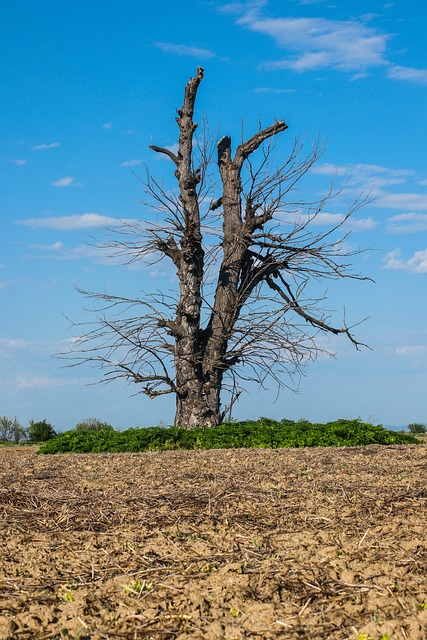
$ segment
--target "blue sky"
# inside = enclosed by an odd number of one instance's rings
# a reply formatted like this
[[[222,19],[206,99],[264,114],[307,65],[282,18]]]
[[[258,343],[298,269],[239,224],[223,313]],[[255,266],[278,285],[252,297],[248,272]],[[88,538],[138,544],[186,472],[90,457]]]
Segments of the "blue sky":
[[[67,346],[74,335],[67,316],[78,322],[87,319],[83,300],[73,287],[119,294],[174,287],[173,271],[166,265],[144,269],[119,267],[87,243],[91,236],[101,237],[105,224],[118,218],[141,219],[150,214],[141,203],[146,166],[172,188],[173,172],[167,160],[150,152],[149,143],[166,146],[176,143],[175,109],[181,105],[184,85],[200,64],[206,71],[197,102],[196,120],[208,119],[210,129],[240,139],[242,125],[248,138],[261,122],[266,126],[278,118],[289,123],[276,152],[286,155],[295,136],[303,135],[308,146],[319,136],[328,146],[305,186],[308,195],[325,193],[331,181],[344,191],[319,222],[325,225],[337,220],[358,193],[371,193],[372,202],[357,213],[352,223],[351,245],[371,249],[354,259],[355,270],[373,278],[376,283],[328,283],[329,307],[353,322],[369,317],[358,329],[357,337],[373,349],[357,352],[343,338],[329,341],[336,358],[322,358],[308,369],[297,394],[286,390],[275,403],[275,389],[258,393],[252,387],[235,408],[236,418],[267,416],[323,420],[358,416],[382,424],[403,425],[413,421],[427,422],[426,392],[427,388],[427,89],[426,6],[413,0],[379,1],[261,0],[227,3],[220,0],[146,3],[133,0],[73,3],[16,0],[0,4],[0,213],[2,224],[0,267],[0,415],[17,416],[22,423],[45,417],[61,431],[92,415],[122,428],[173,421],[174,401],[170,396],[151,401],[119,383],[90,386],[100,375],[89,368],[64,369],[51,355]]]

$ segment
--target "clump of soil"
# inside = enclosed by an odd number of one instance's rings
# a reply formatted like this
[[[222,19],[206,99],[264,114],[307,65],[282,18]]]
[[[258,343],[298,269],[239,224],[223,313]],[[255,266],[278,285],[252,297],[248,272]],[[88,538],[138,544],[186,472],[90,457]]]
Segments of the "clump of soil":
[[[38,457],[33,447],[0,448],[0,640],[75,638],[97,640],[121,638],[216,640],[298,638],[338,640],[362,638],[424,640],[427,636],[427,536],[426,483],[427,447],[422,445],[319,449],[176,451],[129,454],[71,454]]]

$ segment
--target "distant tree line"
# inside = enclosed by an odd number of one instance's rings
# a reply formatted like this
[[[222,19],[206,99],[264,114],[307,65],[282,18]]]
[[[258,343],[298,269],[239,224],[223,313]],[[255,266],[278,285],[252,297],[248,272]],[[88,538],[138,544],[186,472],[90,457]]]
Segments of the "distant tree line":
[[[9,443],[19,444],[21,442],[44,442],[54,438],[57,434],[53,425],[45,419],[38,421],[30,420],[28,427],[23,426],[15,416],[13,419],[3,416],[0,419],[0,443],[4,444]],[[77,424],[74,428],[77,431],[88,431],[113,430],[113,426],[106,422],[101,421],[96,418],[87,418]]]

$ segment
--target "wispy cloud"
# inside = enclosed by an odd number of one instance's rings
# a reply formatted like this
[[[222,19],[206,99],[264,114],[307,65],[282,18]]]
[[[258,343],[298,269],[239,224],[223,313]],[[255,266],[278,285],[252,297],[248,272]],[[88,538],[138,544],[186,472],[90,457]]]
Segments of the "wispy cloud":
[[[427,249],[415,252],[412,257],[406,260],[402,259],[400,249],[395,249],[387,254],[384,259],[383,268],[388,269],[402,270],[419,274],[427,273]]]
[[[62,188],[65,187],[75,187],[80,186],[76,182],[74,177],[68,176],[66,176],[56,181],[51,183],[51,186]]]
[[[268,3],[264,0],[243,2],[228,3],[217,9],[223,13],[234,15],[237,24],[251,31],[263,34],[271,38],[278,47],[286,51],[285,57],[263,63],[261,67],[268,70],[290,69],[296,72],[320,71],[329,69],[353,74],[353,78],[365,77],[372,69],[384,69],[387,77],[391,79],[423,84],[427,84],[427,70],[395,65],[390,58],[387,45],[395,34],[384,33],[369,24],[378,14],[369,13],[350,20],[337,20],[320,17],[273,17],[265,15],[263,9]],[[324,0],[299,0],[300,6],[316,4]]]
[[[387,76],[392,79],[399,80],[411,82],[418,84],[427,85],[427,69],[419,69],[408,67],[393,65],[387,70]]]
[[[34,228],[39,228],[63,231],[105,227],[106,226],[112,226],[118,224],[118,218],[114,218],[94,213],[85,213],[87,214],[54,217],[32,218],[17,221],[18,224],[28,226]]]
[[[78,245],[74,247],[67,247],[62,241],[58,241],[49,245],[39,244],[30,245],[30,249],[42,252],[42,254],[34,255],[34,254],[25,256],[28,258],[52,258],[69,261],[89,259],[100,264],[107,264],[112,262],[112,258],[109,254],[107,250],[94,246],[83,244]]]
[[[35,150],[43,150],[55,148],[60,146],[61,145],[57,142],[52,142],[54,143],[44,143],[37,145],[32,148]]]
[[[427,232],[427,214],[415,212],[411,212],[390,217],[388,220],[388,227],[387,231],[393,234],[412,233]]]
[[[69,379],[56,376],[36,376],[18,375],[16,379],[16,386],[20,389],[25,389],[42,388],[44,389],[62,387],[79,384],[82,385],[93,382],[93,379],[84,378],[73,378]]]
[[[345,219],[345,215],[341,213],[334,213],[325,211],[312,216],[310,224],[313,226],[326,227],[335,227],[342,225],[344,230],[358,232],[367,231],[376,227],[377,223],[372,217],[364,218],[358,218],[355,216]],[[306,219],[305,214],[297,213],[284,213],[284,212],[278,215],[278,219],[291,224],[302,222],[304,223]]]
[[[26,164],[27,164],[27,160],[21,159],[17,159],[15,160],[11,160],[12,163],[18,166],[22,166]]]
[[[230,14],[246,14],[252,12],[256,12],[268,4],[268,0],[246,0],[242,2],[233,2],[224,4],[217,7],[217,11],[221,13]]]
[[[395,349],[395,354],[399,356],[409,356],[418,355],[427,352],[427,346],[423,345],[407,345],[405,346],[400,346]]]
[[[9,352],[18,350],[27,349],[33,344],[25,339],[7,338],[3,337],[4,338],[0,338],[0,352],[4,353],[5,351]]]
[[[133,160],[126,161],[121,163],[120,166],[125,167],[133,167],[141,165],[144,161],[141,159],[131,159]]]
[[[103,124],[102,127],[104,129],[109,130],[113,129],[113,124],[110,122]]]
[[[208,59],[216,57],[215,53],[208,49],[196,46],[191,46],[183,44],[178,44],[166,42],[155,42],[154,45],[159,49],[165,53],[168,53],[180,56],[186,56],[198,58],[200,60],[204,59]]]
[[[386,54],[388,35],[379,33],[361,21],[339,21],[322,18],[266,18],[250,14],[238,19],[238,23],[252,31],[262,33],[271,37],[279,47],[287,50],[290,55],[283,59],[266,63],[263,68],[272,69],[281,69],[286,68],[301,72],[329,68],[346,72],[366,72],[369,68],[388,65]]]
[[[311,170],[313,174],[326,175],[333,177],[344,177],[349,185],[360,186],[364,189],[370,189],[374,188],[379,189],[384,187],[406,183],[410,178],[414,176],[414,171],[405,169],[392,169],[378,165],[362,164],[348,164],[339,166],[332,163],[322,163],[314,166]]]
[[[419,211],[427,211],[427,194],[413,193],[390,193],[388,194],[379,195],[372,205],[378,207],[396,209],[406,209],[414,212]]]
[[[123,267],[131,271],[139,271],[147,268],[144,260],[138,261],[138,250],[130,251],[124,256],[119,249],[115,250],[111,248],[88,244],[80,244],[72,247],[66,246],[62,241],[58,241],[48,245],[40,244],[32,244],[29,248],[39,253],[30,253],[25,257],[29,259],[54,259],[64,261],[79,261],[88,260],[98,264]],[[128,263],[131,257],[133,252],[136,258],[135,262]]]
[[[278,94],[295,93],[295,89],[289,89],[273,88],[263,87],[259,87],[255,89],[255,93],[269,93]]]
[[[6,359],[15,359],[18,355],[18,353],[22,353],[21,354],[34,349],[34,344],[28,340],[15,338],[4,337],[0,339],[0,357]]]

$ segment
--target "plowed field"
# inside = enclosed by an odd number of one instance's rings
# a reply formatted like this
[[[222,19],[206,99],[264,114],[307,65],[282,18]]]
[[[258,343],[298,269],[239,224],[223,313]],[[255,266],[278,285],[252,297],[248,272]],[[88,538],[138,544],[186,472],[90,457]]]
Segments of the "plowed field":
[[[38,456],[31,447],[0,448],[0,640],[79,638],[83,640],[134,639],[300,639],[355,640],[359,638],[425,640],[427,636],[427,445],[316,449],[179,451],[132,454],[85,454]]]

